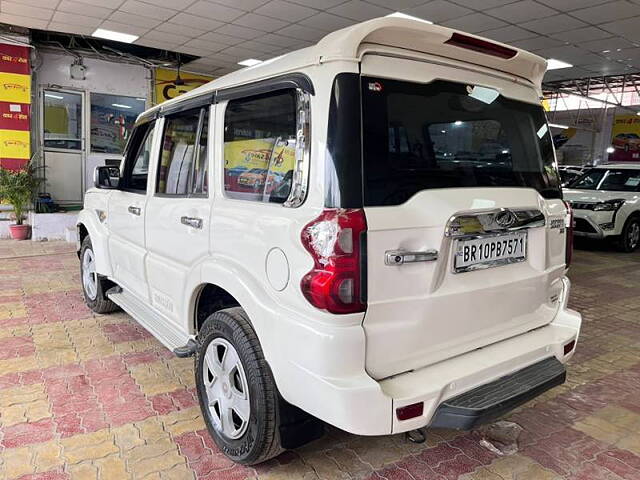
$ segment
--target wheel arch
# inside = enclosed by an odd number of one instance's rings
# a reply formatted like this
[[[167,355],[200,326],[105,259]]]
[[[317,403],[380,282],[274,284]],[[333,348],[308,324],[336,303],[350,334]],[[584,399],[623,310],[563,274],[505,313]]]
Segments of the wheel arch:
[[[90,215],[87,210],[82,210],[79,215],[76,224],[78,239],[77,250],[79,254],[82,243],[86,237],[90,237],[96,260],[96,269],[99,274],[105,276],[111,276],[111,265],[108,248],[108,236],[106,228],[103,224],[99,224],[96,218]]]

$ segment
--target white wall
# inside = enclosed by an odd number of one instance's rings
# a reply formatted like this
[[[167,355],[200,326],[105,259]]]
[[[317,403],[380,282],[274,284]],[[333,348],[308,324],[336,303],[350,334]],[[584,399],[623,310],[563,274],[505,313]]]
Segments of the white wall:
[[[83,58],[83,63],[87,67],[85,80],[74,80],[70,78],[70,66],[76,58],[70,55],[53,53],[41,53],[40,57],[42,61],[36,72],[38,86],[52,86],[84,90],[86,92],[104,93],[137,97],[147,98],[149,107],[151,80],[151,73],[147,68],[141,65],[128,64],[88,58]],[[87,158],[84,171],[85,185],[85,190],[92,185],[93,172],[96,165],[103,165],[106,158],[117,158],[117,155],[100,153],[93,154],[88,152],[89,144],[89,130],[86,129],[85,134],[87,141]],[[90,115],[89,102],[89,95],[86,95],[87,104],[84,110],[86,116]]]

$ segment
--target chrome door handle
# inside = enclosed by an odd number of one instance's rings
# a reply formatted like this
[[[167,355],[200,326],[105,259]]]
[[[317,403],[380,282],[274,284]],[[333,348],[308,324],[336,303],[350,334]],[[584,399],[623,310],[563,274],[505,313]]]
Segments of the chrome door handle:
[[[385,251],[385,264],[395,266],[401,265],[407,263],[434,261],[438,259],[438,251],[433,249],[423,251],[415,251],[395,250]]]
[[[201,229],[203,224],[203,220],[201,218],[182,216],[181,219],[181,224],[189,226],[193,228],[200,229]]]
[[[140,216],[141,212],[141,209],[138,207],[133,206],[129,206],[128,208],[128,212],[134,215],[139,216]]]

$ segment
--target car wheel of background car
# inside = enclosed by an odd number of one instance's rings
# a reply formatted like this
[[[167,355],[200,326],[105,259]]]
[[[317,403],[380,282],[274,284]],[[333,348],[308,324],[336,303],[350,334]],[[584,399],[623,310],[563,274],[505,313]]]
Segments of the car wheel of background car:
[[[224,454],[235,462],[248,465],[264,462],[282,452],[278,430],[278,392],[270,369],[264,357],[260,344],[244,310],[239,306],[215,312],[206,320],[199,333],[199,346],[195,360],[196,385],[203,416],[208,429],[215,442]]]
[[[80,261],[82,286],[85,302],[90,309],[97,313],[109,313],[118,309],[118,306],[106,297],[105,293],[109,286],[106,279],[96,273],[95,256],[89,236],[86,236],[82,243],[80,254]]]
[[[625,252],[632,252],[636,250],[640,244],[640,217],[635,217],[628,219],[623,228],[621,236],[619,240],[619,249]]]

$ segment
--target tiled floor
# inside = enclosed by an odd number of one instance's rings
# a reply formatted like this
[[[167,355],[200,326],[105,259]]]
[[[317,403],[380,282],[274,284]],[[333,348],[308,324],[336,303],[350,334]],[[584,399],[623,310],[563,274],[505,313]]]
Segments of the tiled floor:
[[[67,244],[0,241],[0,478],[29,480],[158,478],[163,479],[277,479],[356,478],[417,479],[565,479],[586,480],[640,479],[640,254],[624,255],[606,249],[577,251],[571,273],[573,284],[572,305],[584,314],[583,332],[578,351],[571,363],[568,382],[507,417],[523,427],[517,454],[501,456],[481,446],[479,432],[459,434],[449,431],[430,431],[427,443],[418,445],[407,442],[403,436],[361,438],[331,429],[323,439],[253,469],[234,465],[218,452],[205,432],[194,392],[192,360],[176,358],[123,313],[95,317],[83,304],[79,289],[78,260]]]

